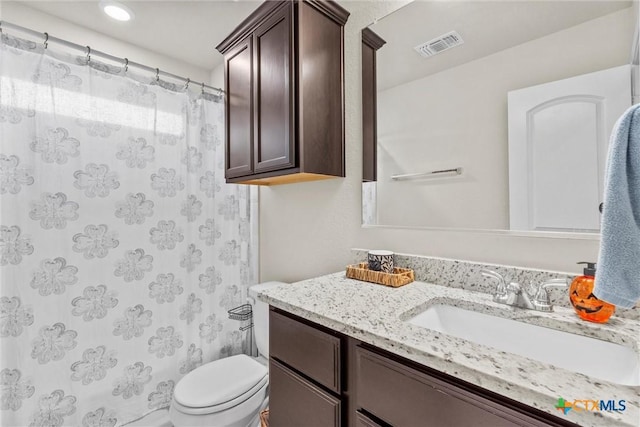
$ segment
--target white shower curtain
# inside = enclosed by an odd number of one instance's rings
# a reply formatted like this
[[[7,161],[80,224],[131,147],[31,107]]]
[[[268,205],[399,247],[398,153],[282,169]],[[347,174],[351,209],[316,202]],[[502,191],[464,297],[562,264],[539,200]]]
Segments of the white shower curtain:
[[[153,78],[144,81],[125,69],[66,54],[4,34],[0,48],[0,265],[1,425],[114,427],[169,405],[176,381],[200,364],[243,351],[245,334],[237,321],[228,319],[227,310],[244,302],[247,286],[255,280],[249,190],[244,186],[224,185],[223,104],[218,96],[198,94]]]

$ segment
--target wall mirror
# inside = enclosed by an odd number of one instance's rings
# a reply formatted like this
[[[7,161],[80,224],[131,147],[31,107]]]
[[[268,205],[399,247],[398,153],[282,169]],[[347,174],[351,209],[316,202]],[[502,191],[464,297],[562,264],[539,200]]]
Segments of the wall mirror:
[[[414,1],[370,25],[363,34],[372,33],[382,41],[375,52],[374,66],[376,151],[373,158],[376,181],[363,183],[363,224],[374,225],[530,232],[598,233],[606,156],[610,133],[617,118],[635,101],[633,95],[637,72],[638,2],[608,0],[592,1]],[[363,83],[366,62],[363,55]]]

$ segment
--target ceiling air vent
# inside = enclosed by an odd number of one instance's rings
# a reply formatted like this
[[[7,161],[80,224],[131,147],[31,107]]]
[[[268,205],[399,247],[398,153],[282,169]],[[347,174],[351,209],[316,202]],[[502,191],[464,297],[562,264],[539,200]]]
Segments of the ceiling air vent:
[[[419,45],[414,48],[422,57],[430,57],[437,54],[454,47],[463,44],[464,42],[460,35],[456,31],[452,31],[429,41]]]

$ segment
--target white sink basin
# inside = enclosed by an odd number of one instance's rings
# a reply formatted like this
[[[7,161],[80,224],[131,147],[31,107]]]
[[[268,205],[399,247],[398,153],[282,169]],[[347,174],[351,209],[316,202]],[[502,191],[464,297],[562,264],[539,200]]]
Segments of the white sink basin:
[[[640,386],[640,363],[638,354],[632,349],[621,345],[579,335],[467,310],[447,305],[435,305],[407,321],[409,323],[507,352],[519,355],[594,378],[622,385]]]

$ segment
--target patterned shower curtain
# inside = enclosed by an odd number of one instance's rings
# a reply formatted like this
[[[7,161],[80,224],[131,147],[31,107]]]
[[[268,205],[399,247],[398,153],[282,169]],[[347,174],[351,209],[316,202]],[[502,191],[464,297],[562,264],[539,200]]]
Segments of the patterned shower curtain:
[[[4,34],[0,46],[0,352],[1,422],[3,426],[57,426],[114,427],[169,405],[174,386],[181,377],[203,363],[243,351],[245,336],[238,322],[228,319],[227,310],[244,302],[247,287],[254,279],[249,190],[244,186],[224,185],[223,104],[218,96],[196,93],[154,78],[144,80],[130,71],[82,56],[73,56]]]

